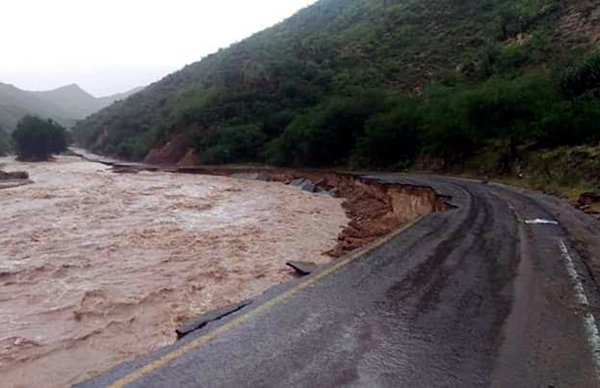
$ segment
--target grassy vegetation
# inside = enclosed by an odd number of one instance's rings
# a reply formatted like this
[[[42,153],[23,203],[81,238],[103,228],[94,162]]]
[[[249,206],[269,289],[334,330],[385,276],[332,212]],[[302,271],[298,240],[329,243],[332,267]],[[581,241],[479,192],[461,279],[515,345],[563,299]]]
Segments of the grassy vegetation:
[[[96,151],[141,160],[152,148],[161,146],[176,135],[184,133],[205,163],[255,162],[299,166],[342,166],[388,168],[406,168],[418,158],[436,160],[441,169],[463,168],[482,154],[489,154],[490,174],[509,174],[520,170],[529,157],[557,147],[598,144],[600,136],[596,123],[600,121],[600,54],[593,50],[588,24],[593,22],[596,6],[584,0],[565,3],[558,0],[464,0],[321,0],[284,22],[184,68],[125,101],[111,106],[77,125],[74,132],[77,142]],[[571,21],[567,15],[580,15],[581,20]]]
[[[574,200],[578,199],[581,193],[597,189],[600,185],[600,146],[565,146],[549,149],[527,150],[525,146],[519,151],[523,158],[518,163],[512,173],[499,174],[497,170],[498,162],[501,157],[502,146],[490,146],[483,149],[463,163],[445,171],[450,174],[467,178],[481,179],[486,178],[506,184],[538,190],[561,197]],[[431,172],[434,165],[429,161],[413,166],[413,169],[423,172]],[[594,204],[591,208],[600,207],[600,204]]]

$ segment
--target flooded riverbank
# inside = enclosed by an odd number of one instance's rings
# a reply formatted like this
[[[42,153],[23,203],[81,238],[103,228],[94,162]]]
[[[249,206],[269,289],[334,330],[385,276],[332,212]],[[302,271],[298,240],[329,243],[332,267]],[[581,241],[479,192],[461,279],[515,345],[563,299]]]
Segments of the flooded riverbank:
[[[112,174],[104,165],[64,156],[51,163],[23,164],[8,158],[0,158],[6,170],[27,170],[35,184],[0,191],[0,377],[3,387],[33,386],[56,387],[71,384],[123,361],[151,351],[175,340],[175,326],[185,319],[205,311],[247,298],[292,276],[284,262],[291,260],[331,261],[321,253],[336,247],[339,232],[348,222],[341,199],[313,195],[279,183],[234,180],[224,177],[145,172],[135,175]]]

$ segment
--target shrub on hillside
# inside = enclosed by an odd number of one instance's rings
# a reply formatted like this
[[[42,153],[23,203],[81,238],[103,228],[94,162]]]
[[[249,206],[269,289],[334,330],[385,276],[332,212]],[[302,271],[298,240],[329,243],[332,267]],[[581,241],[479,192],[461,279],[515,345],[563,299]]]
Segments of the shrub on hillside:
[[[547,74],[534,74],[513,79],[499,78],[491,78],[478,87],[463,94],[467,123],[484,138],[512,138],[516,140],[535,137],[536,123],[544,117],[552,105],[559,97],[553,81]]]
[[[11,149],[11,146],[9,137],[7,133],[0,127],[0,156],[4,156],[9,153],[10,153]]]
[[[584,60],[573,63],[562,72],[561,84],[562,92],[566,97],[571,98],[582,95],[587,92],[593,93],[596,97],[600,97],[600,50],[596,50]]]
[[[205,163],[214,164],[223,164],[235,162],[243,162],[255,160],[262,149],[267,140],[267,136],[263,132],[261,126],[257,124],[247,124],[243,125],[233,125],[222,128],[217,128],[211,131],[205,131],[198,140],[196,146],[197,151],[203,158]]]
[[[286,128],[280,138],[270,143],[267,147],[268,161],[277,163],[316,166],[329,166],[341,161],[347,160],[355,146],[357,141],[364,133],[365,124],[370,117],[383,111],[386,103],[385,96],[379,93],[361,90],[356,90],[354,98],[338,96],[332,98],[303,114],[296,116]]]
[[[19,122],[12,136],[16,153],[21,160],[39,161],[48,160],[52,154],[58,154],[67,150],[69,139],[68,133],[62,126],[51,120],[44,120],[35,116],[25,116]]]
[[[423,125],[419,133],[422,145],[422,152],[443,158],[445,166],[457,163],[472,155],[478,146],[480,141],[477,131],[468,125],[466,107],[465,90],[459,86],[450,88],[434,88],[427,91],[422,100],[423,106],[421,111],[423,115]]]
[[[597,125],[600,121],[600,100],[581,97],[570,101],[562,101],[555,103],[547,115],[540,120],[539,125],[539,147],[548,148],[569,145],[576,145],[588,143],[596,144],[600,139],[600,132]]]
[[[139,137],[131,138],[124,139],[121,144],[117,147],[117,154],[128,159],[139,161],[143,159],[147,153],[150,147],[144,136]]]
[[[400,103],[392,111],[375,115],[366,122],[364,135],[358,139],[356,152],[359,159],[364,164],[372,166],[388,167],[395,164],[410,165],[420,148],[418,137],[422,118],[417,101],[410,99],[406,99]]]

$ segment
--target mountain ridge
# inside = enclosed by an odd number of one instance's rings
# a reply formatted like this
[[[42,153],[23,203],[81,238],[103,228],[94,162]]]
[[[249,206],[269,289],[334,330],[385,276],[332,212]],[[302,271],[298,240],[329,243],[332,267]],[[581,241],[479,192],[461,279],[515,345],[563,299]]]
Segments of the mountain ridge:
[[[36,115],[53,120],[66,127],[72,127],[76,122],[108,106],[118,100],[124,99],[144,88],[139,87],[126,92],[98,98],[92,95],[75,83],[65,85],[55,89],[43,91],[29,91],[21,89],[14,85],[0,82],[0,126],[9,132],[15,129],[17,123],[22,116],[29,114]]]

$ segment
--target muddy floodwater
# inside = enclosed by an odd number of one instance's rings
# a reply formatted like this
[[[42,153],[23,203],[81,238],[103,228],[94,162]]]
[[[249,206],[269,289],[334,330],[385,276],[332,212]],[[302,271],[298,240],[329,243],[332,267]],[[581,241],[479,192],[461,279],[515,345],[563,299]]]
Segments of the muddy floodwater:
[[[124,361],[154,350],[175,340],[174,330],[180,322],[197,314],[250,297],[293,276],[284,263],[290,260],[331,261],[321,253],[334,247],[339,232],[348,220],[341,206],[341,199],[307,193],[283,184],[237,180],[221,177],[143,172],[137,175],[112,173],[106,166],[63,155],[54,162],[34,164],[18,163],[10,158],[0,158],[5,171],[26,170],[35,184],[0,190],[0,387],[63,387],[80,381]]]

